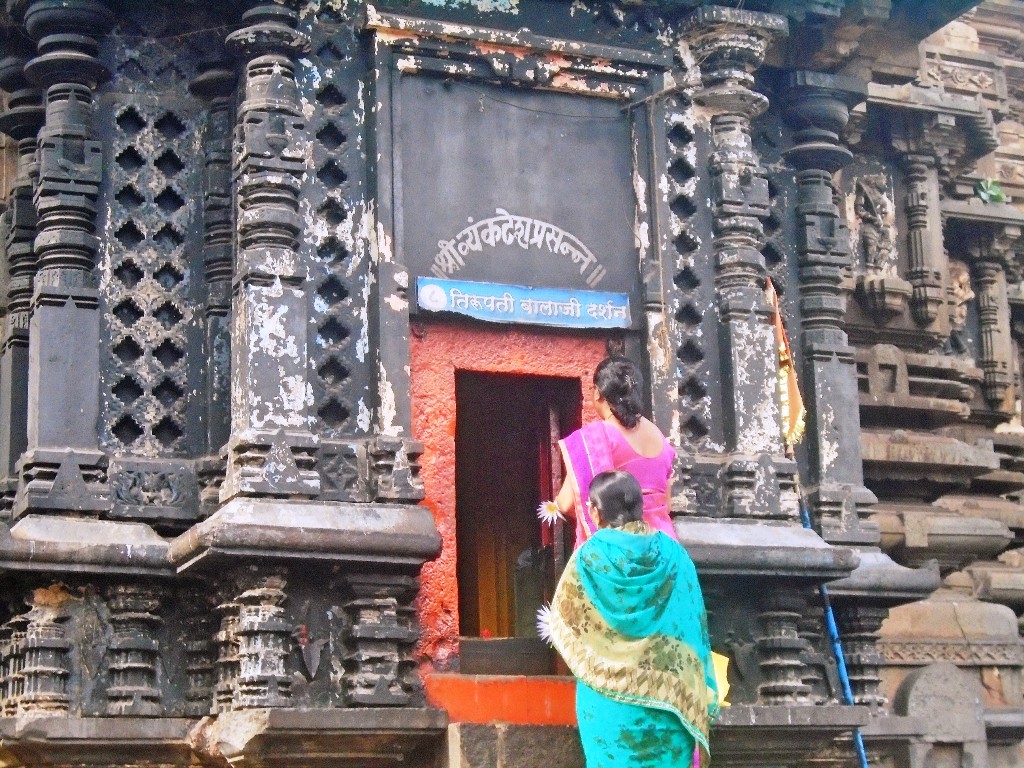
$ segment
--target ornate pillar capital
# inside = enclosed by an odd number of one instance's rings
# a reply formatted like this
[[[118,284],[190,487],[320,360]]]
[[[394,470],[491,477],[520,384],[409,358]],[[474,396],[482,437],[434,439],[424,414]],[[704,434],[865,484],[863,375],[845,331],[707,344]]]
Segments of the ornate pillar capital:
[[[762,64],[769,46],[774,40],[788,35],[788,23],[784,17],[772,14],[747,11],[717,6],[704,6],[694,11],[684,24],[683,30],[687,35],[691,49],[701,68],[703,87],[694,97],[697,103],[717,113],[734,114],[751,119],[763,113],[768,108],[768,99],[753,90],[754,73]]]
[[[229,52],[248,59],[266,55],[282,55],[291,57],[307,51],[309,47],[309,38],[297,29],[298,9],[301,4],[298,0],[246,0],[242,20],[244,26],[228,35],[226,42]]]
[[[867,99],[867,85],[862,81],[848,77],[809,71],[790,72],[784,98],[786,119],[795,130],[794,146],[785,152],[786,159],[800,170],[819,169],[833,173],[847,164],[852,158],[852,153],[842,145],[841,139],[850,117],[850,109]]]
[[[97,59],[98,40],[114,26],[115,16],[102,0],[35,0],[25,4],[23,17],[26,30],[38,46],[38,54],[27,63],[25,71],[30,81],[46,87],[59,83],[77,84],[92,89],[109,77],[108,69]]]

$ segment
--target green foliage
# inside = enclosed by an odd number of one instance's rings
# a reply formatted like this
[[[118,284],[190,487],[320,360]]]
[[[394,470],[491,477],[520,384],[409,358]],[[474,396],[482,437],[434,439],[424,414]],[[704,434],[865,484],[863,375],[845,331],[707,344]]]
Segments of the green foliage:
[[[999,203],[1006,202],[1007,199],[998,180],[986,178],[977,182],[974,188],[975,194],[985,203]]]

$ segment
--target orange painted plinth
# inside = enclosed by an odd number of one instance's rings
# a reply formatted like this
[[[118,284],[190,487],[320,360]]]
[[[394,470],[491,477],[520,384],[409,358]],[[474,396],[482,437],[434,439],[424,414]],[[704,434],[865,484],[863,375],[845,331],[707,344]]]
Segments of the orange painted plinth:
[[[424,679],[428,704],[447,710],[451,722],[461,722],[481,724],[499,722],[527,725],[576,725],[575,700],[576,681],[569,677],[541,677],[446,674],[427,674]]]

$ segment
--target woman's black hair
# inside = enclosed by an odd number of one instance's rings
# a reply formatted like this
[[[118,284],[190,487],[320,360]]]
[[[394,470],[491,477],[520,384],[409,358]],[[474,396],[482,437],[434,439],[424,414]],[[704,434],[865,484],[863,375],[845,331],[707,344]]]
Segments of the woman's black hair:
[[[620,527],[628,523],[641,520],[643,515],[643,497],[641,488],[638,482],[631,474],[621,471],[605,471],[595,476],[591,482],[589,490],[589,501],[597,507],[602,527]]]
[[[594,374],[594,385],[601,396],[608,404],[615,418],[626,428],[632,428],[638,424],[642,415],[642,381],[639,371],[632,361],[623,356],[611,356],[602,361],[597,367]]]

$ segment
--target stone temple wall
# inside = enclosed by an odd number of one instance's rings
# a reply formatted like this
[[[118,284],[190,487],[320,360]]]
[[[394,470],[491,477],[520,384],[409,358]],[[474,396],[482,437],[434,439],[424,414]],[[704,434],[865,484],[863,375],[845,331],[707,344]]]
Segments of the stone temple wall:
[[[0,758],[5,765],[573,766],[582,764],[571,728],[504,716],[494,701],[446,713],[432,680],[482,682],[459,668],[458,616],[445,615],[440,640],[423,606],[458,604],[420,591],[420,569],[432,561],[430,584],[455,584],[451,536],[421,478],[452,460],[425,452],[412,394],[431,321],[415,306],[421,221],[465,199],[409,173],[430,118],[402,112],[404,83],[429,77],[440,101],[467,84],[491,104],[591,104],[587,120],[620,120],[631,149],[622,161],[635,212],[618,265],[629,276],[635,323],[607,341],[644,362],[650,413],[678,449],[672,514],[703,581],[715,649],[730,659],[731,702],[713,731],[714,760],[724,766],[853,765],[853,730],[860,728],[872,765],[894,768],[1016,766],[1024,762],[1024,654],[1017,615],[1024,610],[1024,430],[1020,415],[1024,296],[1024,1],[754,0],[742,3],[594,0],[242,0],[220,3],[89,0],[7,0],[0,28],[6,192],[0,234]],[[785,449],[769,276],[777,289],[807,412],[806,436],[793,455]],[[819,588],[829,584],[854,697],[846,702],[823,620]],[[582,181],[572,207],[599,210],[609,192],[576,167]],[[447,318],[446,344],[469,325]],[[484,681],[515,694],[514,678]],[[537,360],[510,371],[540,373]]]

